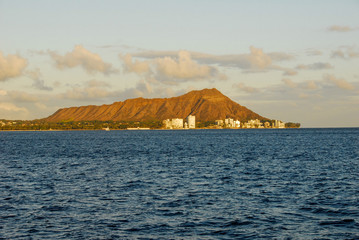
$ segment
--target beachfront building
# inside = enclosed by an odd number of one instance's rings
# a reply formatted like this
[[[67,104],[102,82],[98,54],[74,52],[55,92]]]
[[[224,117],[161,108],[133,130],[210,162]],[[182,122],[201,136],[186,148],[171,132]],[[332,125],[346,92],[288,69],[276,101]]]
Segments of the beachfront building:
[[[226,118],[228,119],[225,119],[225,127],[233,128],[234,126],[234,120],[230,118]]]
[[[223,121],[224,120],[215,120],[215,125],[217,126],[221,126],[221,127],[223,126],[229,128],[240,128],[241,126],[241,122],[239,120],[235,120],[230,118],[228,118]]]
[[[182,129],[184,125],[183,123],[183,119],[178,118],[174,118],[173,120],[172,118],[172,128],[175,129]]]
[[[281,121],[279,121],[278,126],[278,128],[285,128],[285,123]]]
[[[247,122],[243,124],[243,128],[263,128],[263,124],[259,121],[261,120],[256,119],[254,120],[250,120]]]
[[[264,125],[265,128],[270,128],[271,126],[269,122],[265,122]]]
[[[215,125],[219,126],[223,126],[224,124],[223,120],[215,120]]]
[[[183,119],[175,118],[173,119],[167,119],[163,121],[164,128],[167,129],[183,129],[184,125],[183,123]]]
[[[167,120],[163,120],[163,125],[165,129],[172,129],[172,121],[169,119],[165,119]]]
[[[274,120],[274,122],[272,124],[272,128],[285,128],[285,123],[279,120]]]
[[[190,129],[194,129],[195,127],[195,116],[191,115],[190,115],[185,119],[187,120],[188,128]]]
[[[184,122],[184,119],[178,118],[169,119],[163,120],[163,125],[165,129],[184,129],[182,128],[189,129],[194,129],[195,127],[195,116],[190,115],[186,118],[186,122]]]

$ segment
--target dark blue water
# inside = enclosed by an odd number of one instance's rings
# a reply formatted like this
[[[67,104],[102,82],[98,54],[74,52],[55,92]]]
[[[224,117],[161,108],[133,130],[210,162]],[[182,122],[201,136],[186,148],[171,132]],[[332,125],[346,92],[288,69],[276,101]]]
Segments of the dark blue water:
[[[0,132],[0,239],[359,239],[359,128],[351,129],[210,130],[166,131],[130,131],[20,132]]]

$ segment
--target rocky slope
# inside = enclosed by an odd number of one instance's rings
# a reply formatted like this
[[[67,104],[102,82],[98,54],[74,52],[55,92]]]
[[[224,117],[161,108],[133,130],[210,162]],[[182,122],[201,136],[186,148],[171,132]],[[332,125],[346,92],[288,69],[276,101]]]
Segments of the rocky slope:
[[[163,98],[147,99],[141,98],[129,99],[122,102],[115,102],[109,105],[96,106],[92,105],[88,106],[74,107],[60,109],[44,120],[54,122],[65,120],[81,121],[84,120],[88,121],[95,120],[105,121],[109,120],[118,121],[133,121],[156,120],[161,120],[175,118],[185,118],[190,114],[196,116],[196,121],[209,121],[219,119],[231,118],[243,121],[251,119],[267,119],[254,112],[236,103],[224,95],[216,89],[205,89],[197,91],[192,91],[181,96],[170,98]]]

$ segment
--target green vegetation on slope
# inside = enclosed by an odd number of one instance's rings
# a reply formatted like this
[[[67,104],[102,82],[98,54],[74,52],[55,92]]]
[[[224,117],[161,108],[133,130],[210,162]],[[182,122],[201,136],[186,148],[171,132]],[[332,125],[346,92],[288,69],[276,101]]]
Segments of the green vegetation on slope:
[[[140,122],[130,121],[67,121],[53,122],[49,122],[38,120],[29,121],[17,120],[0,120],[0,130],[100,130],[108,127],[113,130],[117,130],[131,128],[145,128],[158,129],[162,128],[162,122],[160,121],[152,120]]]

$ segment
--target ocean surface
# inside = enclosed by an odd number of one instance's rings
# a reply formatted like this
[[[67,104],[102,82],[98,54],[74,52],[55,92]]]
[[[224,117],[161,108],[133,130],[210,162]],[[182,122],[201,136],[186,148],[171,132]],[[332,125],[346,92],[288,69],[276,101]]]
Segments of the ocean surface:
[[[359,127],[338,129],[273,129],[215,130],[89,131],[0,132],[0,239],[359,239]]]

